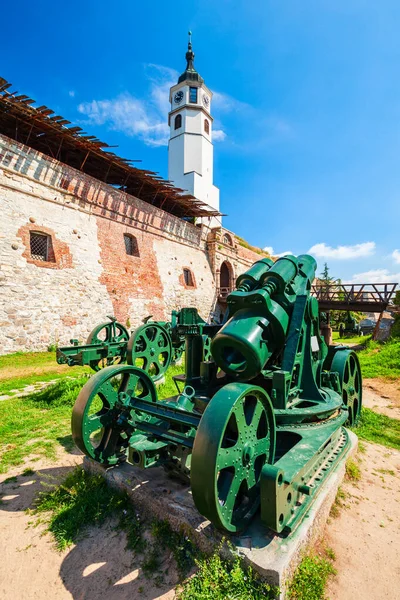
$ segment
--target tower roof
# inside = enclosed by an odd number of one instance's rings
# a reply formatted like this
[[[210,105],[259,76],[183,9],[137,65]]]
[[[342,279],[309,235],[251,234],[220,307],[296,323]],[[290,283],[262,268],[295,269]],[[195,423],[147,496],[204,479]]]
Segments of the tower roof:
[[[196,70],[194,65],[194,61],[195,55],[192,49],[192,45],[191,36],[192,34],[190,30],[188,33],[189,37],[188,44],[188,49],[186,53],[186,59],[187,63],[185,71],[181,74],[178,80],[178,84],[187,80],[202,83],[205,81]]]

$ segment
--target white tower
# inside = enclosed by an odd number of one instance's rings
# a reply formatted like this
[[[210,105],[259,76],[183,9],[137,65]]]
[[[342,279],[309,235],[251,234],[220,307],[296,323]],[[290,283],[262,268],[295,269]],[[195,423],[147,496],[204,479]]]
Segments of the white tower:
[[[212,93],[206,86],[203,79],[195,69],[194,64],[195,55],[192,49],[191,32],[189,32],[188,50],[186,54],[187,68],[178,79],[178,83],[170,89],[170,97],[171,109],[169,117],[170,134],[168,156],[168,177],[176,186],[185,190],[214,209],[219,210],[219,189],[213,185],[213,159],[212,126],[213,119],[210,113]],[[202,218],[202,222],[212,227],[222,226],[220,218]]]

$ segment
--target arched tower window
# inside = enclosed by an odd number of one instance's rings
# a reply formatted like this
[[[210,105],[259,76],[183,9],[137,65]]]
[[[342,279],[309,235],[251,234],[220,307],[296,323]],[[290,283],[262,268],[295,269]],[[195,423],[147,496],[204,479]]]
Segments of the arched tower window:
[[[210,125],[208,119],[205,119],[204,123],[204,127],[205,133],[209,135],[210,131]]]
[[[232,239],[230,235],[226,233],[223,236],[223,242],[228,245],[233,246]]]
[[[183,115],[179,114],[175,117],[174,125],[174,129],[176,130],[179,129],[182,125],[182,116]]]

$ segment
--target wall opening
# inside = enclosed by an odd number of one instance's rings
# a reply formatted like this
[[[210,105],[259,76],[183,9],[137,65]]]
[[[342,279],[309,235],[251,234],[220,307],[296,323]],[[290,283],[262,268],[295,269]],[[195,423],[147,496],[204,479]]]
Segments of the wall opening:
[[[53,248],[51,236],[46,234],[32,231],[30,233],[30,253],[32,259],[44,262],[55,262],[55,258]]]
[[[127,255],[134,256],[139,256],[139,251],[137,242],[136,237],[130,234],[124,234],[124,240],[126,252]]]
[[[194,287],[194,279],[191,270],[187,268],[184,268],[183,270],[184,282],[187,287]]]

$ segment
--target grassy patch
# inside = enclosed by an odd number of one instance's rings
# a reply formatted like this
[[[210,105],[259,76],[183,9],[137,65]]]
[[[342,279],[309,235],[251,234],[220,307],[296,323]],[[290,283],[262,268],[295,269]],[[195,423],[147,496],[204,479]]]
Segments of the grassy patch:
[[[325,596],[325,590],[328,579],[330,575],[337,574],[330,560],[318,555],[308,555],[304,557],[296,571],[288,589],[288,598],[291,600],[322,600]]]
[[[261,580],[255,572],[249,567],[244,566],[241,560],[237,556],[232,563],[221,559],[218,549],[210,557],[196,561],[198,569],[196,573],[184,583],[182,588],[177,595],[177,600],[225,600],[229,598],[237,600],[249,600],[274,599],[277,594],[277,590]]]
[[[334,518],[338,517],[342,508],[346,507],[345,501],[348,497],[348,494],[343,488],[339,487],[333,504],[330,511],[330,516]]]
[[[35,455],[55,458],[57,445],[61,444],[72,447],[70,425],[72,407],[80,390],[87,379],[83,378],[77,380],[65,379],[39,392],[26,397],[7,400],[0,402],[0,473],[5,473],[10,466],[20,464],[26,456]]]
[[[34,513],[48,513],[48,529],[53,535],[58,549],[63,550],[77,540],[80,533],[89,525],[100,525],[109,517],[116,515],[119,517],[119,527],[127,532],[127,546],[132,549],[137,548],[142,543],[140,522],[127,496],[110,488],[101,475],[94,476],[87,474],[82,468],[77,468],[69,474],[62,484],[54,489],[40,494]]]
[[[363,345],[367,345],[371,339],[372,335],[362,336],[352,336],[340,338],[339,332],[332,332],[332,341],[336,344],[344,344],[342,345],[350,344]]]
[[[152,524],[151,531],[152,535],[155,541],[155,548],[159,555],[159,548],[168,548],[173,554],[177,566],[178,572],[181,577],[185,576],[190,569],[194,566],[196,556],[198,555],[198,551],[188,536],[183,531],[179,532],[173,531],[170,525],[167,521],[156,521]]]
[[[360,362],[363,377],[368,378],[384,378],[394,380],[400,378],[400,340],[390,340],[385,343],[373,342],[369,342],[365,350],[360,351],[358,355]]]
[[[354,432],[362,439],[380,444],[384,446],[394,448],[400,450],[400,421],[381,414],[376,413],[372,410],[367,408],[362,408],[359,424],[353,428]]]
[[[12,393],[12,390],[20,390],[29,385],[32,385],[38,382],[44,382],[67,377],[77,377],[93,372],[87,367],[77,367],[71,368],[66,365],[58,365],[56,361],[56,356],[55,352],[17,352],[17,353],[6,355],[0,357],[0,395]]]
[[[346,462],[346,476],[349,480],[354,481],[359,481],[361,478],[361,472],[360,468],[357,463],[350,459]]]

